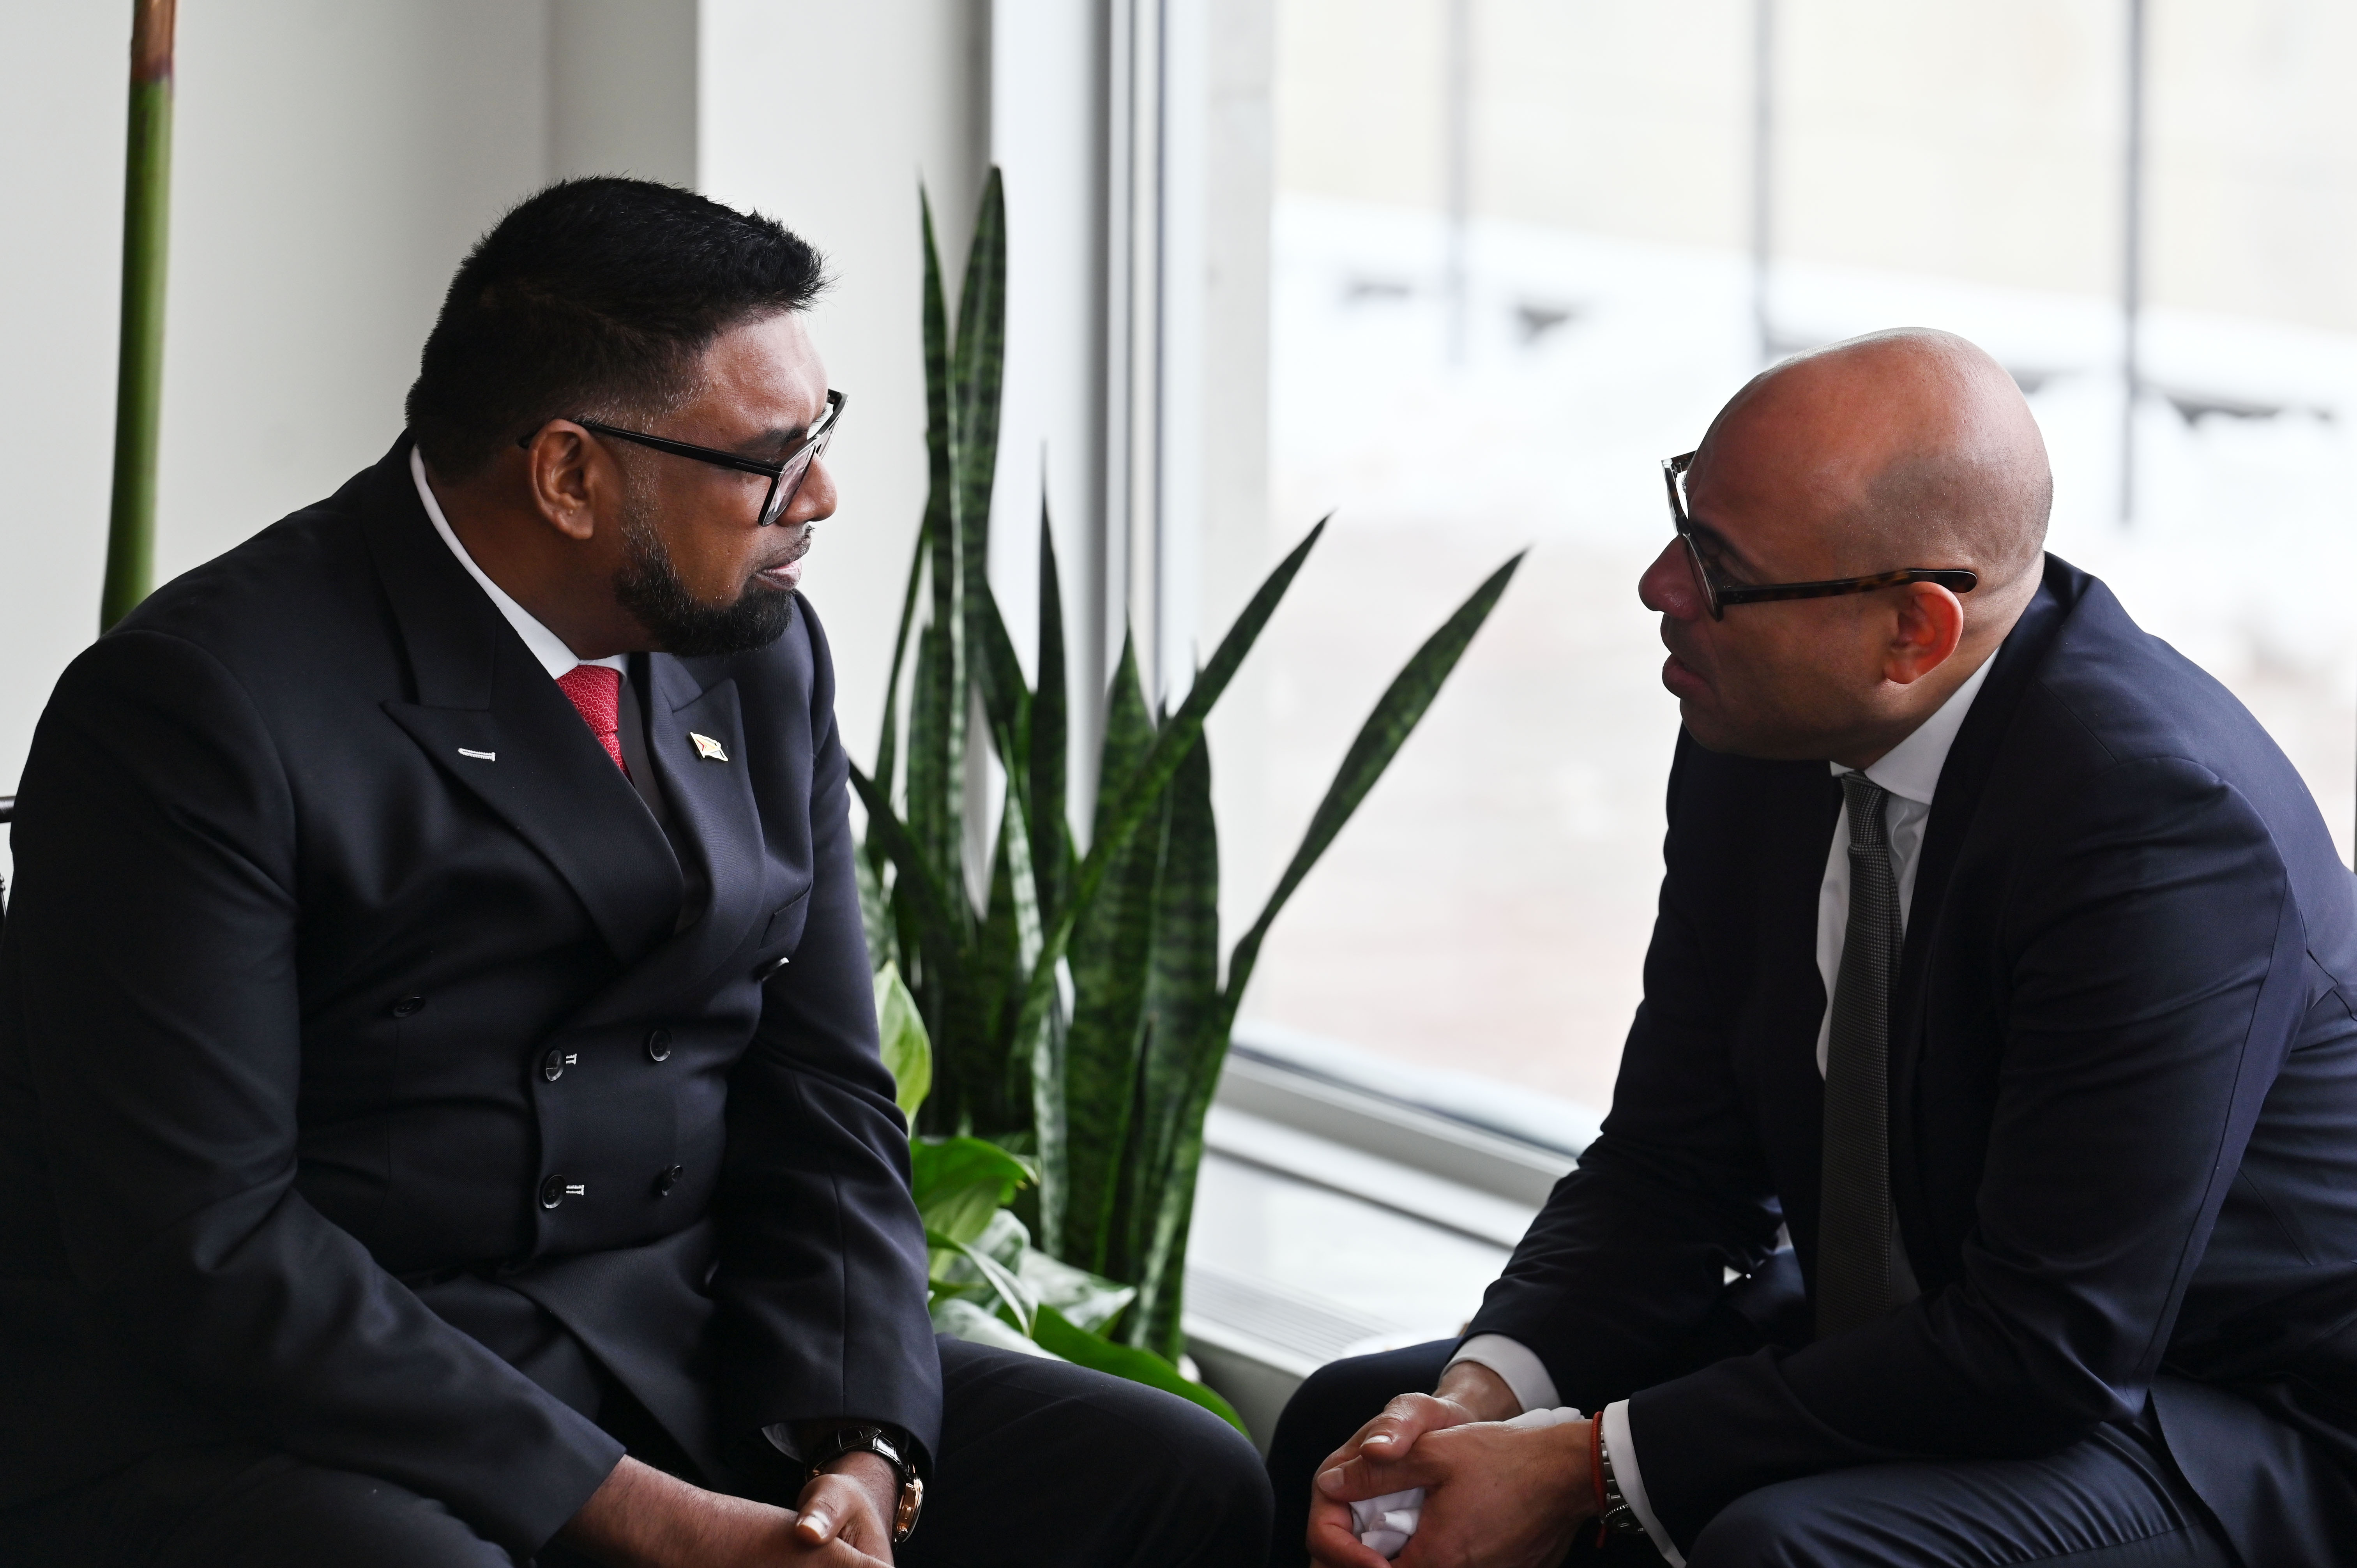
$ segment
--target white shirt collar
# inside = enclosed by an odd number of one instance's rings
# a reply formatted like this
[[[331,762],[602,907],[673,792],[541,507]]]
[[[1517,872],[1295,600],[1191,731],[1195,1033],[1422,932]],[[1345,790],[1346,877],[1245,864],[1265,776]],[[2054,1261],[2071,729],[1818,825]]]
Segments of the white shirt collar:
[[[577,657],[561,639],[522,607],[479,567],[453,532],[428,482],[421,455],[414,445],[408,461],[417,491],[430,522],[457,559],[485,593],[552,678],[560,678],[584,662],[626,671],[627,654],[586,660]]]
[[[1865,770],[1868,779],[1895,796],[1928,807],[1932,802],[1945,760],[1963,723],[1995,660],[1993,651],[1951,696],[1900,743]],[[1852,770],[1835,762],[1830,769],[1837,777]]]

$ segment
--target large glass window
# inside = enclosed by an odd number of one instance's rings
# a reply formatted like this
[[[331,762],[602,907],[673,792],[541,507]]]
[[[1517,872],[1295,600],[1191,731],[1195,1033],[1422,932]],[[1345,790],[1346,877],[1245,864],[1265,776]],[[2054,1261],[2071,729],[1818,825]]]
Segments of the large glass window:
[[[1763,364],[1796,349],[1886,326],[1939,325],[1977,339],[2016,373],[2046,434],[2058,482],[2050,549],[2108,580],[2137,619],[2213,672],[2259,715],[2301,769],[2347,851],[2357,734],[2357,628],[2337,587],[2357,564],[2357,153],[2344,82],[2357,65],[2357,11],[2330,0],[1278,0],[1270,356],[1272,537],[1280,542],[1330,509],[1332,532],[1255,659],[1263,715],[1243,885],[1266,882],[1382,683],[1454,603],[1509,553],[1533,547],[1520,579],[1414,741],[1275,930],[1247,1017],[1603,1106],[1635,1000],[1659,875],[1662,792],[1677,722],[1634,579],[1667,537],[1656,459],[1692,446],[1718,404]]]

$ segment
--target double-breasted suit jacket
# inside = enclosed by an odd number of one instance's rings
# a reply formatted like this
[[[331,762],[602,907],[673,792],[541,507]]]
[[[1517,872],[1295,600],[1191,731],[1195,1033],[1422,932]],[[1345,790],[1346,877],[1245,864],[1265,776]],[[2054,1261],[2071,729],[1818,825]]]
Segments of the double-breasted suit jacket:
[[[622,1449],[592,1421],[608,1379],[620,1384],[715,1476],[769,1423],[855,1414],[938,1441],[941,1372],[926,1310],[924,1237],[908,1191],[906,1133],[877,1052],[826,641],[806,602],[775,644],[744,656],[633,660],[668,832],[431,526],[410,480],[406,440],[335,494],[165,587],[71,664],[41,719],[18,797],[16,889],[0,958],[0,1504],[44,1494],[165,1444],[239,1437],[405,1484],[519,1552],[535,1550],[605,1478]]]

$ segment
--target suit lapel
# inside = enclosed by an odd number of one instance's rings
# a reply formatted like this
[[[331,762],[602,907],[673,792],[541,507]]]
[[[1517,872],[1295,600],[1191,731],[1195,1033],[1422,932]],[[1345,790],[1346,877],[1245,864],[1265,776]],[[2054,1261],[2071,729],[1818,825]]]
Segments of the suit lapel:
[[[678,995],[705,987],[723,963],[745,949],[765,908],[767,862],[736,683],[731,679],[700,689],[692,671],[677,659],[656,653],[647,660],[652,682],[646,748],[683,854],[695,856],[705,871],[709,892],[700,913],[586,1009],[578,1023],[631,1017],[674,1004]]]
[[[680,897],[679,868],[659,828],[561,691],[436,533],[409,480],[406,441],[379,467],[381,491],[364,515],[367,538],[409,654],[416,701],[387,700],[382,706],[457,786],[486,804],[545,859],[579,897],[608,946],[626,961],[642,956],[673,924]]]
[[[1958,731],[1938,779],[1921,847],[1894,1000],[1889,1079],[1894,1195],[1901,1219],[1924,1213],[1918,1173],[1914,1101],[1928,1026],[1928,972],[1931,953],[1942,939],[1947,889],[2011,722],[2067,611],[2052,585],[2057,571],[2075,576],[2075,571],[2057,562],[1996,654],[1986,681]],[[1910,1258],[1926,1259],[1929,1236],[1907,1235]]]

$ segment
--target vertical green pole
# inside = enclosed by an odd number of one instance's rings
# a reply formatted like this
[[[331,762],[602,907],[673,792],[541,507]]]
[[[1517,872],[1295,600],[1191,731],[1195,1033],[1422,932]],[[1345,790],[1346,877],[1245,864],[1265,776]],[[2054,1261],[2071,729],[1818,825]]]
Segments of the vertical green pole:
[[[101,614],[102,631],[112,627],[143,599],[152,586],[168,217],[175,0],[133,0],[133,11],[118,393],[109,542]]]

